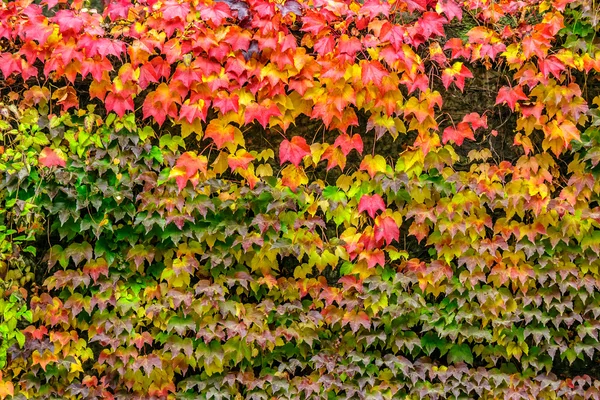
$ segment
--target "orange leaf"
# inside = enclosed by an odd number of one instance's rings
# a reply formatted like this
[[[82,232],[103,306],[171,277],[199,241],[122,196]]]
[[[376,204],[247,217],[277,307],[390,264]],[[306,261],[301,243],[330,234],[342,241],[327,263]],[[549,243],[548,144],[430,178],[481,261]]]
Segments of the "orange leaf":
[[[207,167],[208,161],[206,157],[201,155],[199,156],[194,152],[185,152],[178,159],[175,166],[171,172],[170,177],[175,177],[179,190],[182,190],[190,179],[196,175],[199,171],[205,174],[207,173]]]
[[[175,105],[181,103],[180,95],[176,91],[172,90],[165,83],[161,83],[156,90],[148,94],[143,104],[143,114],[144,118],[153,117],[159,125],[163,124],[167,116],[176,117],[177,115],[177,106]]]
[[[212,138],[218,149],[220,149],[226,144],[235,142],[235,128],[226,121],[221,118],[217,118],[210,121],[209,125],[207,126],[205,134],[207,138]]]
[[[232,171],[236,170],[238,168],[247,169],[250,162],[251,162],[256,158],[245,150],[241,148],[236,155],[229,155],[227,160],[228,164]]]
[[[52,96],[52,99],[58,99],[57,104],[61,105],[63,111],[65,111],[72,107],[79,108],[79,103],[78,98],[74,88],[69,86],[56,90]]]
[[[0,381],[0,399],[4,399],[9,396],[14,396],[14,386],[12,382],[8,381]]]

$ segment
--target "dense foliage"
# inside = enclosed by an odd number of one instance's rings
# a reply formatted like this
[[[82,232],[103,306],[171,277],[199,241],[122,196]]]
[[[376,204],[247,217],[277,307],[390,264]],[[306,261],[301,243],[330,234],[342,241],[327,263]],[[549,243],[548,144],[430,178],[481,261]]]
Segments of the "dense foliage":
[[[217,398],[221,399],[322,398],[600,398],[600,376],[596,374],[600,304],[600,184],[596,179],[600,157],[600,98],[596,97],[600,59],[596,37],[600,15],[594,1],[558,0],[270,0],[110,1],[104,10],[87,9],[82,1],[0,1],[0,399]],[[449,112],[448,104],[478,89],[493,100]]]

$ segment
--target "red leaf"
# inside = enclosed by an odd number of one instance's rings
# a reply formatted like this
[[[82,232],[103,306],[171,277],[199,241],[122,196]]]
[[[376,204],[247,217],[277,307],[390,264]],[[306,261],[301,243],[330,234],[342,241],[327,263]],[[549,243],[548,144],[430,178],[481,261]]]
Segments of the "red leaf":
[[[436,6],[436,11],[444,13],[447,17],[448,21],[451,21],[455,16],[460,22],[462,19],[462,7],[453,0],[440,0]]]
[[[96,41],[95,51],[89,53],[89,56],[99,55],[104,58],[108,56],[108,55],[112,55],[116,57],[120,57],[124,53],[126,48],[124,42],[116,40],[112,40],[107,38],[101,38]]]
[[[389,216],[378,216],[375,220],[375,226],[374,233],[375,239],[379,242],[383,241],[387,244],[390,244],[394,240],[399,241],[399,230],[398,226],[393,218]]]
[[[182,104],[179,116],[181,120],[185,119],[191,124],[197,119],[204,121],[206,121],[206,115],[208,111],[208,106],[203,99],[199,99],[193,103],[190,102],[190,99],[188,99]]]
[[[184,63],[178,65],[176,70],[172,78],[173,80],[177,80],[183,83],[186,88],[190,88],[194,82],[201,81],[202,74],[200,69],[191,64],[186,66]]]
[[[434,34],[441,36],[445,35],[443,26],[447,22],[446,18],[434,12],[425,12],[422,16],[417,22],[417,26],[421,33],[426,39],[430,37]]]
[[[390,9],[390,5],[387,1],[373,0],[366,0],[360,9],[359,14],[360,16],[366,15],[371,19],[376,17],[381,14],[386,17],[389,15]]]
[[[180,3],[176,1],[171,0],[165,2],[162,11],[163,17],[165,20],[169,20],[178,18],[185,21],[187,16],[190,11],[190,5],[186,2]]]
[[[560,73],[565,70],[564,64],[555,56],[551,56],[545,59],[539,59],[538,62],[539,68],[543,75],[547,78],[550,73],[557,79],[560,77]]]
[[[21,57],[18,53],[10,54],[12,53],[3,53],[0,57],[0,70],[3,74],[5,79],[7,78],[14,72],[20,73],[22,70],[22,64],[24,60]]]
[[[375,218],[376,212],[379,211],[384,211],[386,208],[385,204],[382,198],[378,193],[373,195],[363,195],[360,200],[358,208],[359,212],[367,211],[368,215],[372,218]]]
[[[38,340],[42,340],[44,336],[45,336],[49,333],[48,332],[47,328],[43,325],[38,328],[33,327],[35,326],[30,325],[21,332],[26,333],[27,333],[31,335],[32,338]]]
[[[279,153],[280,161],[281,166],[284,162],[289,161],[297,167],[306,155],[310,154],[310,146],[306,142],[305,138],[298,136],[294,136],[291,141],[287,140],[281,141]]]
[[[86,77],[89,74],[91,74],[94,80],[99,81],[102,79],[104,71],[111,72],[113,69],[111,62],[108,59],[99,57],[98,57],[84,59],[81,63],[81,73],[82,77]]]
[[[212,4],[202,7],[200,13],[202,20],[210,21],[216,26],[220,26],[226,18],[232,18],[231,11],[228,5],[222,2],[213,2]]]
[[[176,104],[180,104],[181,100],[179,94],[175,91],[170,89],[165,83],[161,83],[156,90],[148,94],[143,104],[143,115],[145,119],[151,116],[156,120],[159,125],[163,124],[167,115],[173,117],[177,117],[177,108]]]
[[[189,179],[199,171],[205,174],[207,173],[207,164],[208,162],[206,157],[201,155],[199,156],[194,152],[184,152],[178,159],[175,166],[178,168],[183,168],[186,172],[186,178]]]
[[[385,264],[385,253],[380,249],[376,249],[369,251],[364,251],[360,253],[359,260],[367,260],[367,265],[369,269],[373,268],[379,265],[383,267]]]
[[[109,4],[105,12],[105,15],[108,15],[111,20],[114,21],[118,19],[126,19],[128,15],[129,10],[132,6],[131,2],[127,0],[119,0],[117,1],[113,0],[108,3]]]
[[[363,84],[366,86],[370,83],[374,83],[376,87],[381,87],[383,78],[389,75],[389,73],[382,65],[379,61],[371,61],[361,60],[360,64],[362,72],[362,76],[361,76]]]
[[[447,89],[453,81],[456,85],[463,92],[465,78],[472,78],[473,76],[470,70],[461,62],[457,62],[450,68],[445,68],[442,74],[442,80],[445,88]]]
[[[468,114],[463,118],[462,122],[471,124],[473,131],[477,130],[478,128],[482,128],[486,129],[488,128],[487,121],[487,116],[484,115],[482,118],[478,113],[474,112],[469,114]]]
[[[96,282],[101,274],[108,277],[108,266],[107,261],[103,258],[99,258],[99,259],[92,261],[91,260],[86,263],[83,269],[83,273],[88,275],[94,280],[92,281]]]
[[[470,48],[467,48],[463,42],[460,38],[450,38],[444,46],[444,50],[448,50],[448,49],[452,50],[451,58],[455,58],[462,57],[466,59],[470,59]]]
[[[76,34],[80,32],[84,25],[84,19],[77,15],[71,10],[59,10],[50,21],[57,23],[59,28],[60,32],[64,34],[66,32],[71,31]]]
[[[57,154],[56,151],[48,147],[45,147],[40,154],[39,159],[39,164],[49,168],[55,166],[65,167],[66,163],[64,159]]]
[[[338,136],[335,141],[333,147],[339,147],[344,155],[345,157],[349,154],[352,149],[355,149],[358,153],[362,154],[363,148],[363,142],[361,136],[358,134],[356,134],[351,137],[345,133]]]
[[[330,53],[334,50],[335,46],[335,40],[333,36],[331,35],[327,35],[317,40],[314,45],[314,49],[319,55],[324,56],[329,53]]]
[[[363,291],[363,285],[362,280],[352,275],[347,275],[342,277],[337,281],[343,285],[344,290],[349,290],[350,288],[354,288],[357,292],[362,293]]]
[[[239,97],[234,94],[230,94],[224,91],[219,91],[212,99],[213,104],[215,108],[216,108],[224,115],[231,111],[237,114],[239,107]]]
[[[246,106],[245,115],[245,123],[248,124],[256,119],[260,125],[266,128],[269,123],[270,118],[274,116],[280,116],[281,112],[275,103],[269,100],[262,102],[265,104],[253,103]]]
[[[346,165],[346,157],[340,149],[334,146],[328,146],[322,155],[322,159],[328,160],[327,169],[328,171],[333,168],[337,166],[343,171]]]
[[[106,96],[105,103],[106,109],[108,112],[113,111],[120,117],[123,117],[126,111],[134,111],[134,103],[131,94],[127,93],[115,93],[111,92]]]
[[[359,39],[355,37],[350,37],[345,34],[340,37],[338,44],[338,48],[341,53],[347,54],[353,57],[357,54],[356,53],[362,50],[363,46]]]
[[[408,9],[408,11],[412,13],[416,10],[421,11],[425,11],[426,9],[428,0],[400,0],[396,2],[403,5],[405,4]]]
[[[473,132],[469,126],[467,122],[461,122],[455,127],[448,127],[443,131],[442,141],[445,145],[450,140],[454,141],[457,145],[461,146],[465,138],[469,139],[474,140],[474,136]]]
[[[524,93],[521,87],[517,86],[513,88],[505,86],[500,89],[496,99],[496,105],[499,104],[507,103],[512,111],[514,111],[515,106],[518,100],[530,100]]]

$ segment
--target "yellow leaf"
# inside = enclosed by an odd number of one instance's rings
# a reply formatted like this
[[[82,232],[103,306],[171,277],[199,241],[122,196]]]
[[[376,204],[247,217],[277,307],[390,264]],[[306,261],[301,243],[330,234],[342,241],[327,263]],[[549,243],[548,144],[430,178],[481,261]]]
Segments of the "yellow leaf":
[[[218,156],[217,158],[212,165],[212,168],[215,173],[220,174],[228,170],[228,157],[227,153],[221,152]]]
[[[351,177],[343,174],[337,179],[336,183],[336,187],[337,186],[345,192],[347,192],[354,182],[354,179]]]
[[[197,117],[192,124],[188,123],[185,119],[181,121],[181,137],[184,139],[189,136],[193,133],[196,133],[196,139],[201,140],[203,135],[203,131],[201,122]]]
[[[273,171],[271,166],[269,165],[271,164],[262,164],[258,166],[256,170],[256,175],[260,177],[271,176],[273,175]]]
[[[281,172],[282,177],[281,181],[282,185],[289,187],[294,193],[299,186],[304,185],[308,183],[308,178],[303,168],[290,164],[284,168]]]
[[[84,372],[82,368],[80,363],[71,363],[70,368],[70,373],[79,372]]]
[[[372,179],[375,176],[377,172],[385,172],[387,165],[385,159],[381,155],[377,155],[374,157],[368,154],[363,160],[360,165],[360,170],[366,170],[369,174]]]

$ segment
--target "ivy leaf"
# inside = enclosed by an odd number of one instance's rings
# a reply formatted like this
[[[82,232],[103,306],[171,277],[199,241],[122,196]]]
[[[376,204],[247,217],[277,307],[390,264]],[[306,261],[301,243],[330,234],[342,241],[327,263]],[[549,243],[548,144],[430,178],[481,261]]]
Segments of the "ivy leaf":
[[[281,171],[282,177],[281,184],[288,187],[295,192],[299,186],[308,183],[308,178],[303,168],[293,165],[288,165]]]
[[[373,0],[366,0],[362,6],[359,13],[361,15],[367,15],[371,19],[376,17],[381,14],[385,17],[389,16],[390,9],[390,5],[387,1]]]
[[[133,98],[131,94],[126,92],[122,93],[116,92],[109,92],[105,99],[105,104],[107,112],[114,111],[119,117],[123,117],[127,111],[134,111],[134,105]]]
[[[226,145],[235,142],[235,128],[227,122],[229,121],[219,118],[211,120],[211,121],[207,127],[205,133],[206,137],[213,139],[214,142],[218,149],[220,149]]]
[[[14,395],[14,386],[12,382],[8,380],[6,381],[0,379],[0,398],[3,399],[7,398],[9,395],[11,399]]]
[[[362,137],[358,134],[354,134],[351,138],[349,134],[343,133],[337,137],[334,143],[333,147],[339,147],[345,157],[349,154],[352,149],[354,149],[360,154],[362,154],[363,148],[363,144]]]
[[[427,6],[427,0],[404,0],[403,3],[407,4],[408,11],[412,13],[416,10],[421,11],[425,11]]]
[[[460,21],[462,21],[462,10],[461,5],[457,4],[455,0],[440,0],[436,5],[436,12],[440,13],[444,13],[449,21],[456,17]]]
[[[249,163],[253,161],[255,157],[242,148],[234,155],[229,155],[227,160],[228,164],[232,171],[234,171],[238,168],[245,170],[248,168]]]
[[[475,131],[480,128],[488,129],[487,121],[487,117],[485,114],[482,118],[479,114],[475,112],[467,114],[463,119],[462,122],[469,123],[471,124],[473,131]]]
[[[360,200],[358,208],[359,212],[367,211],[368,215],[372,218],[376,218],[375,217],[377,211],[382,211],[386,209],[385,204],[381,196],[377,194],[372,195],[363,195]]]
[[[465,82],[465,78],[473,78],[471,71],[461,62],[455,62],[451,68],[445,68],[442,74],[442,81],[446,89],[448,89],[451,83],[455,82],[456,85],[462,92],[464,88]]]
[[[281,165],[287,161],[290,161],[293,165],[298,166],[302,160],[306,155],[310,154],[311,150],[309,146],[304,138],[300,136],[294,136],[291,141],[286,139],[281,142],[279,151],[280,163]]]
[[[298,16],[302,15],[302,11],[303,7],[300,3],[295,0],[286,0],[283,6],[278,5],[281,11],[284,16],[290,13],[294,14]]]
[[[202,155],[198,156],[195,152],[184,152],[178,159],[175,166],[170,173],[170,178],[175,177],[179,190],[183,190],[186,185],[188,180],[192,179],[198,172],[207,173],[207,168],[208,162],[207,157]]]
[[[164,19],[167,20],[178,19],[185,20],[187,16],[190,11],[190,5],[186,3],[181,3],[171,0],[165,2],[162,8],[162,14]]]
[[[381,63],[377,61],[360,60],[361,70],[361,78],[364,85],[366,86],[372,83],[377,87],[381,89],[383,78],[389,75],[389,72],[385,69]]]
[[[470,365],[474,364],[473,363],[473,355],[470,348],[467,344],[463,344],[459,345],[453,345],[450,349],[447,356],[449,363],[457,363],[464,362]]]
[[[159,145],[160,149],[165,147],[174,152],[180,147],[185,148],[185,144],[183,140],[180,136],[173,136],[170,134],[165,134],[160,137],[159,141]]]
[[[430,11],[423,13],[422,17],[417,20],[417,26],[422,33],[425,38],[428,38],[434,34],[441,36],[444,36],[444,30],[443,26],[448,21],[444,17],[434,12]]]
[[[155,91],[149,93],[145,98],[142,109],[144,118],[154,117],[154,118],[159,125],[163,124],[167,116],[176,117],[177,115],[177,104],[182,103],[179,94],[175,91],[171,90],[165,83],[161,83]]]
[[[444,131],[442,137],[442,141],[445,145],[449,141],[453,141],[459,146],[463,144],[464,139],[475,140],[473,132],[469,126],[466,122],[461,122],[455,127],[447,127]]]
[[[104,275],[104,276],[108,277],[108,264],[104,258],[100,258],[96,260],[91,260],[86,263],[83,269],[84,273],[89,275],[95,283],[97,281],[100,275]]]
[[[268,100],[262,104],[256,103],[252,103],[246,106],[245,115],[245,122],[246,124],[250,123],[256,119],[262,127],[266,128],[270,121],[271,117],[281,116],[281,112],[275,103]]]
[[[71,108],[79,108],[79,101],[76,93],[74,88],[70,86],[60,88],[53,93],[52,98],[57,100],[57,104],[61,105],[63,111],[67,111]]]
[[[397,224],[393,217],[389,216],[378,216],[375,220],[374,235],[375,239],[379,242],[383,241],[387,244],[391,244],[393,240],[399,241],[399,229]]]
[[[196,120],[206,121],[206,115],[208,111],[208,105],[203,99],[199,99],[193,103],[190,102],[190,99],[188,99],[181,105],[180,119],[185,119],[191,124]]]
[[[55,150],[48,147],[45,147],[40,154],[39,159],[39,163],[44,166],[49,168],[54,166],[61,167],[65,167],[66,163],[64,159]]]
[[[512,87],[504,86],[499,91],[496,100],[496,105],[506,103],[508,104],[510,109],[513,111],[518,100],[530,100],[524,93],[521,86]]]
[[[353,311],[346,312],[343,318],[342,323],[344,325],[349,324],[353,333],[356,333],[361,326],[367,330],[370,328],[371,322],[370,318],[364,311],[360,311],[352,310]]]
[[[380,155],[370,156],[372,155],[367,155],[362,161],[360,165],[360,170],[366,170],[373,179],[377,172],[385,172],[387,165],[385,159]]]

